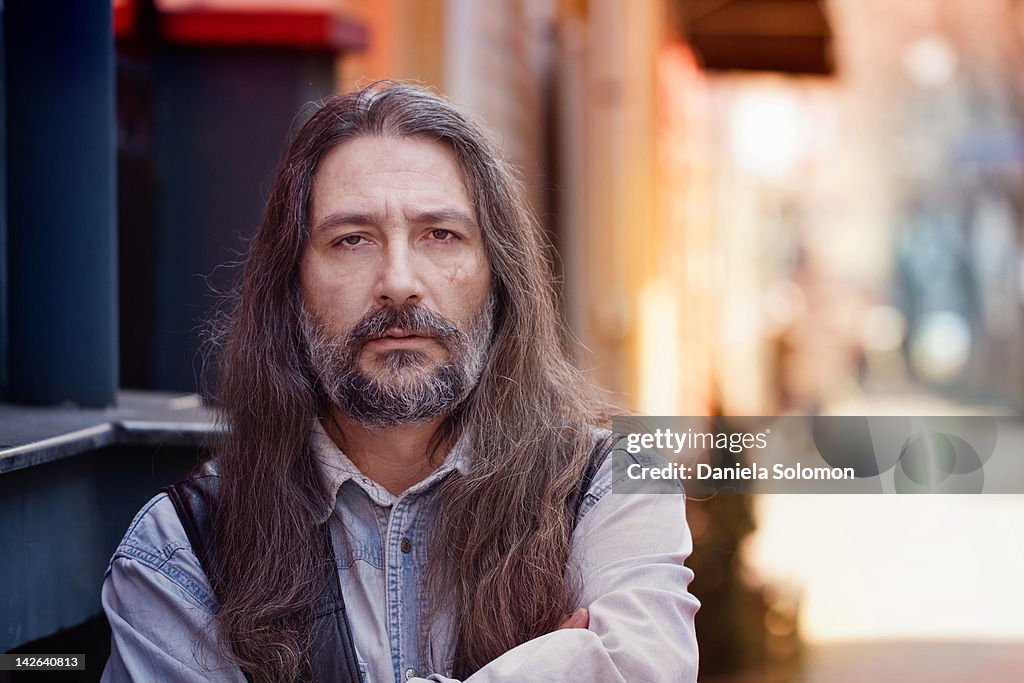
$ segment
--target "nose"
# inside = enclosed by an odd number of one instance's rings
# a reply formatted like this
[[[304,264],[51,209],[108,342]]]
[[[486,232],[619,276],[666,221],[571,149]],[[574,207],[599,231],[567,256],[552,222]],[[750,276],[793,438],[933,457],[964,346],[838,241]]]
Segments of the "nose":
[[[376,289],[375,298],[380,305],[402,306],[408,303],[419,303],[421,296],[421,284],[414,253],[404,244],[391,244],[384,250],[382,266]]]

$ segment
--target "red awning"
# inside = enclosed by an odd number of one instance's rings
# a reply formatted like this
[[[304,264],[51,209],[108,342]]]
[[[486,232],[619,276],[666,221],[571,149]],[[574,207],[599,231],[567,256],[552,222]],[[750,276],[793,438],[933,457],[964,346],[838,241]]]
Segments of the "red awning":
[[[304,10],[289,11],[282,2],[282,9],[208,9],[200,8],[157,12],[158,34],[162,40],[173,44],[186,45],[272,47],[288,47],[301,49],[339,51],[362,50],[368,45],[368,31],[363,23],[331,12]],[[138,29],[140,3],[130,0],[118,0],[113,3],[115,36],[120,40],[133,37]]]

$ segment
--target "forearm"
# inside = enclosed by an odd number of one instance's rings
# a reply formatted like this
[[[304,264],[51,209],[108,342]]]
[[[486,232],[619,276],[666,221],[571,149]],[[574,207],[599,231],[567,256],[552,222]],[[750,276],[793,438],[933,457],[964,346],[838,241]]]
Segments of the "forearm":
[[[498,683],[530,681],[563,681],[584,680],[596,683],[624,683],[638,681],[695,683],[697,674],[696,643],[691,644],[690,634],[681,633],[675,642],[653,633],[625,633],[609,634],[604,638],[589,629],[564,629],[531,640],[499,657],[466,679],[467,683]],[[454,679],[435,674],[426,679],[413,680],[453,683]]]
[[[589,680],[599,682],[637,681],[696,682],[699,658],[693,620],[700,603],[686,590],[694,574],[683,564],[691,549],[682,495],[638,495],[605,496],[578,527],[578,565],[584,582],[580,605],[589,609],[588,627],[562,629],[524,643],[486,665],[467,680],[477,683],[532,680],[543,681]],[[430,680],[447,682],[453,680],[435,674]]]

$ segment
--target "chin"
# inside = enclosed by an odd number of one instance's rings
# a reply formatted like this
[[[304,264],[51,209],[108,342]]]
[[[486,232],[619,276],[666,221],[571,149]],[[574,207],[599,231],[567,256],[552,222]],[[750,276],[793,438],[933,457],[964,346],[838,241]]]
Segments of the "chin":
[[[415,372],[419,370],[419,374],[429,374],[438,364],[422,352],[406,350],[395,350],[376,354],[370,364],[371,367],[363,369],[370,375],[378,379],[385,375],[392,375],[397,372]]]

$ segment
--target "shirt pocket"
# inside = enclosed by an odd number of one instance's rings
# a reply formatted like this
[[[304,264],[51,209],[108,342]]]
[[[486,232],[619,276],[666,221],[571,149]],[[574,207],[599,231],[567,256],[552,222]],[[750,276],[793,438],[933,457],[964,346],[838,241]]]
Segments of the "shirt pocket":
[[[367,519],[351,514],[344,525],[333,524],[331,530],[333,544],[338,569],[351,570],[356,563],[365,563],[378,570],[384,569],[384,557],[383,540],[377,524],[374,519]]]

